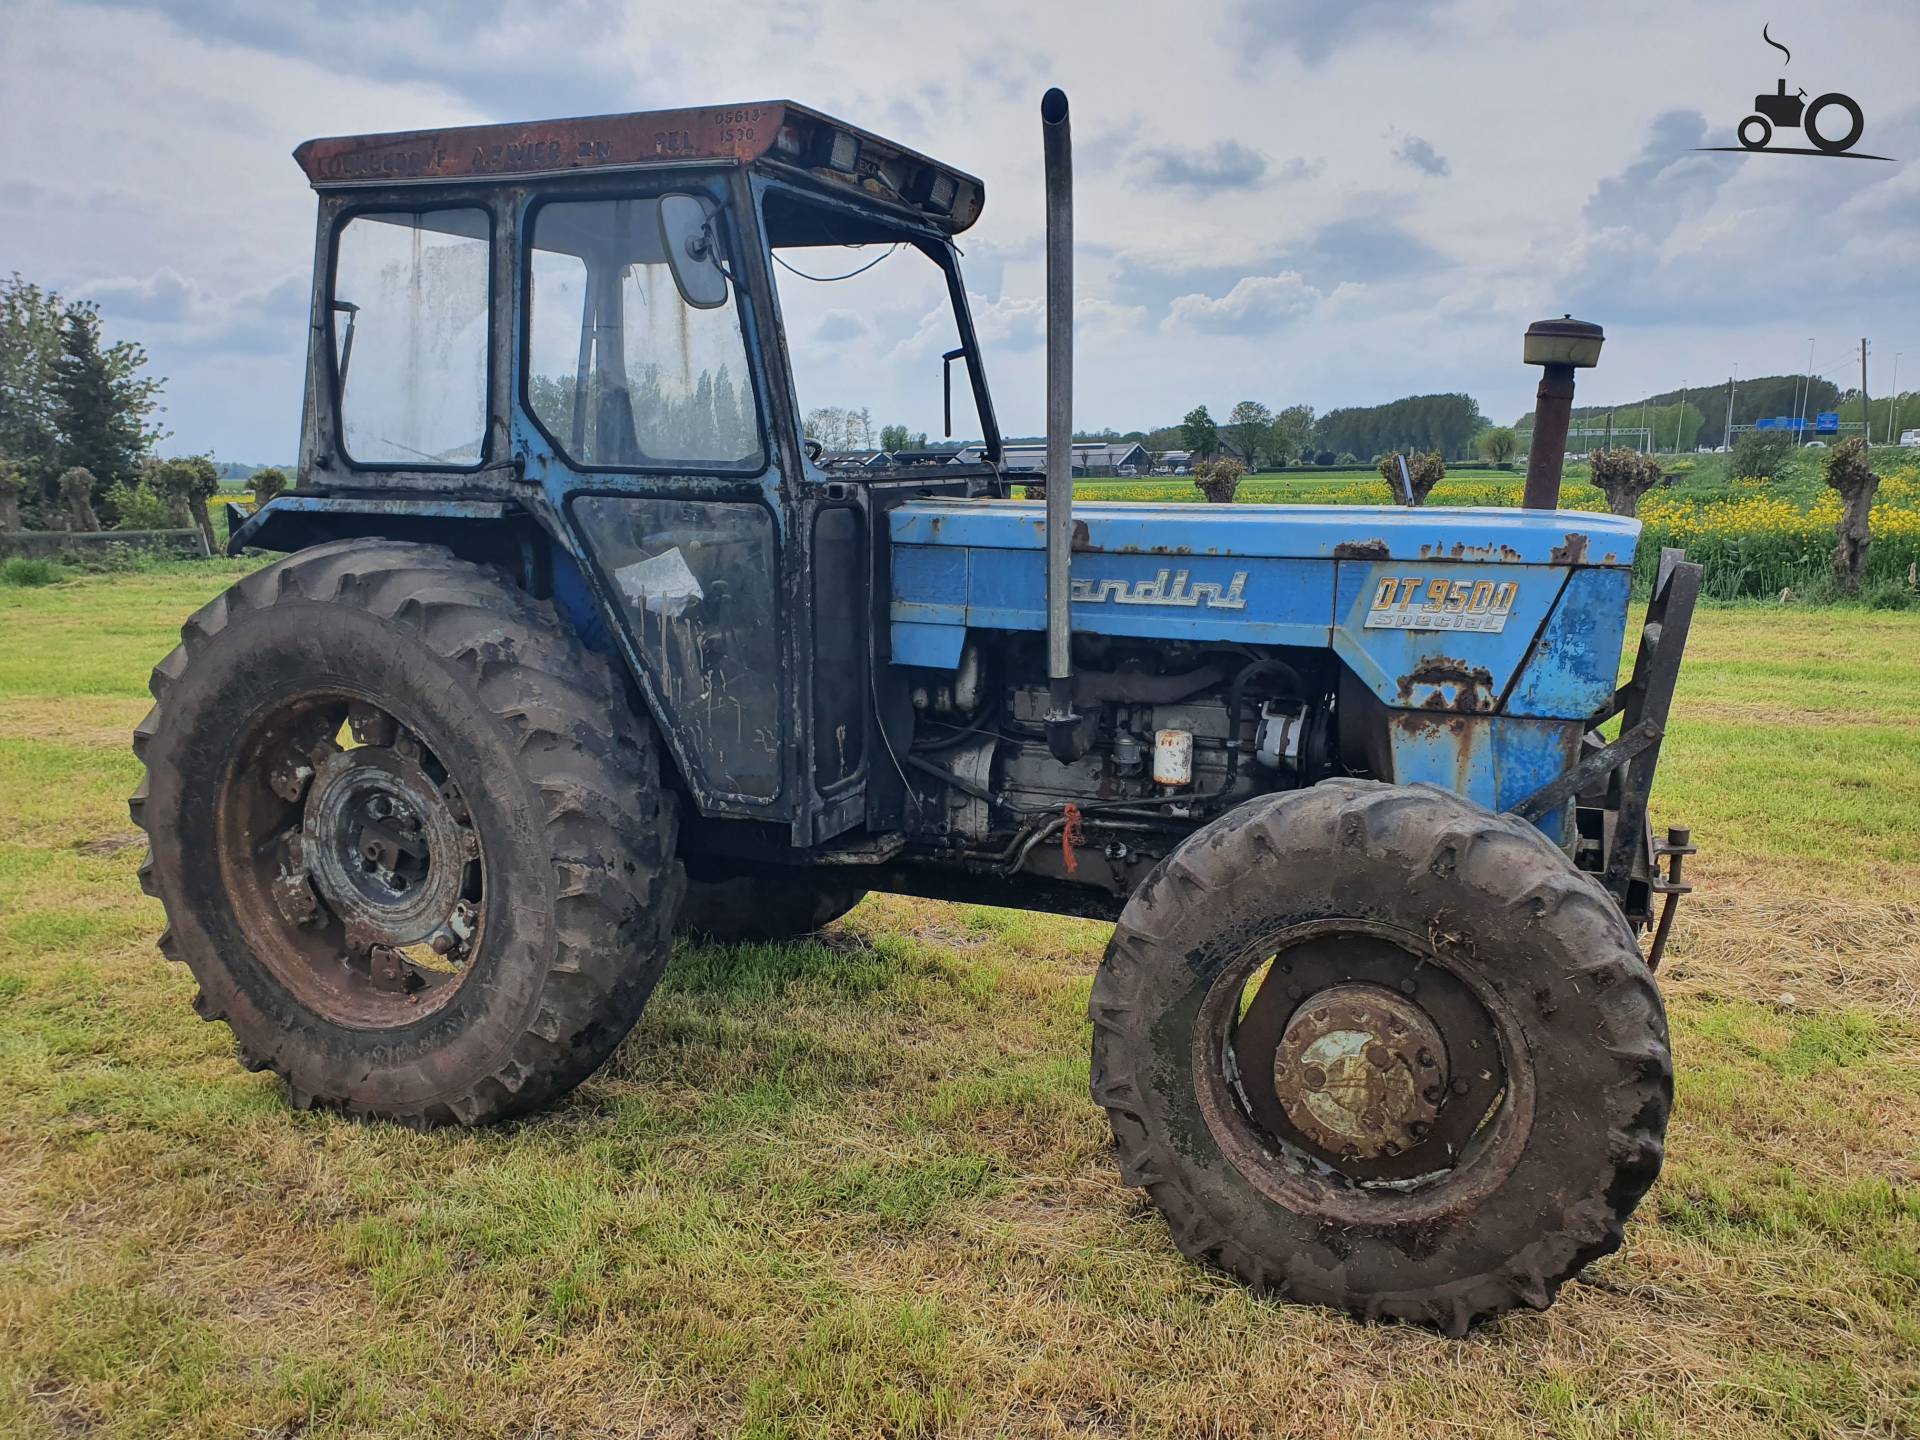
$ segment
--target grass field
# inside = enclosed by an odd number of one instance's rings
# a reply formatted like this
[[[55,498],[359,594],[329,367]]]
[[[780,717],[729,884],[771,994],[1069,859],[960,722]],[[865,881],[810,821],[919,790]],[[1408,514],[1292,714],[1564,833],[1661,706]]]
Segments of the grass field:
[[[420,1135],[283,1110],[274,1084],[233,1064],[226,1029],[194,1018],[191,980],[154,952],[160,907],[140,894],[125,798],[137,779],[126,736],[146,708],[145,677],[187,613],[231,577],[213,562],[0,592],[0,1434],[645,1436],[1128,1435],[1894,1436],[1920,1431],[1920,613],[1748,606],[1702,612],[1662,773],[1658,818],[1691,820],[1703,852],[1666,975],[1680,1076],[1667,1171],[1614,1255],[1541,1315],[1514,1315],[1461,1343],[1261,1300],[1179,1259],[1157,1215],[1115,1177],[1104,1121],[1087,1100],[1086,998],[1105,926],[876,896],[814,944],[683,951],[617,1062],[556,1110],[493,1132]]]

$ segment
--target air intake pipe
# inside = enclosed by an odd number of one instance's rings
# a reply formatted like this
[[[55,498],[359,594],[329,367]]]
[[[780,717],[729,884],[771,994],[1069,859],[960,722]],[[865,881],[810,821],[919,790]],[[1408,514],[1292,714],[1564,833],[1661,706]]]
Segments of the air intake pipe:
[[[1050,752],[1063,764],[1078,759],[1087,747],[1083,731],[1073,707],[1073,668],[1071,646],[1072,438],[1072,166],[1068,100],[1061,88],[1050,88],[1041,101],[1046,219],[1046,343],[1047,435],[1046,460],[1046,565],[1048,704],[1046,723]]]

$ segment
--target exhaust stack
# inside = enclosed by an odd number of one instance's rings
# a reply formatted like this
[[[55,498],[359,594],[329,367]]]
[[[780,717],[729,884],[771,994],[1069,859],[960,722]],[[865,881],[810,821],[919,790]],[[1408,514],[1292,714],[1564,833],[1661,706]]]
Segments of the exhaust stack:
[[[1557,509],[1561,491],[1564,456],[1575,391],[1575,369],[1596,366],[1604,339],[1602,327],[1564,315],[1560,319],[1533,322],[1524,337],[1524,362],[1542,367],[1542,375],[1537,389],[1534,427],[1522,502],[1523,508]]]
[[[1048,89],[1041,102],[1046,218],[1046,386],[1047,390],[1046,577],[1049,704],[1046,719],[1050,752],[1063,764],[1084,754],[1085,744],[1072,703],[1073,672],[1071,648],[1072,434],[1072,177],[1069,109],[1066,94],[1058,87]]]

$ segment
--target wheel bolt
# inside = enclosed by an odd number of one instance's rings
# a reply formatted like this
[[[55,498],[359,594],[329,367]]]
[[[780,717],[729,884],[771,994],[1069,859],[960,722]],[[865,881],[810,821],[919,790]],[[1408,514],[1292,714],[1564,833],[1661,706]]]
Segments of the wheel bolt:
[[[1368,1049],[1367,1056],[1369,1061],[1375,1068],[1384,1070],[1390,1067],[1392,1060],[1391,1052],[1384,1046],[1375,1044]]]
[[[443,929],[434,934],[430,942],[432,950],[437,954],[443,956],[451,952],[455,944],[453,936],[447,931]]]
[[[1431,1068],[1435,1065],[1435,1058],[1431,1050],[1423,1047],[1417,1052],[1417,1060],[1422,1067]]]
[[[1408,1126],[1408,1133],[1416,1139],[1424,1138],[1430,1131],[1430,1127],[1427,1123],[1420,1121],[1413,1121]]]
[[[1417,988],[1415,982],[1410,978],[1400,980],[1398,987],[1403,994],[1410,995],[1414,994]]]
[[[1468,1081],[1464,1078],[1456,1078],[1452,1083],[1452,1088],[1455,1094],[1465,1094],[1469,1088]]]
[[[1324,1070],[1317,1066],[1310,1065],[1303,1069],[1301,1078],[1306,1087],[1311,1090],[1318,1091],[1324,1088],[1326,1078]]]
[[[1433,1085],[1427,1087],[1422,1093],[1423,1097],[1429,1104],[1438,1105],[1444,1098],[1446,1091],[1441,1085]]]

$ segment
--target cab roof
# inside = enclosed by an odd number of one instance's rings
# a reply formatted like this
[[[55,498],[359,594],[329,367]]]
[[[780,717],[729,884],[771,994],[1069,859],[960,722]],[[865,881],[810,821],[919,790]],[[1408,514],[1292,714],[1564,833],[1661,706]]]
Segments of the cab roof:
[[[425,182],[530,177],[724,163],[795,173],[889,207],[908,209],[953,234],[969,227],[985,203],[983,182],[900,145],[792,101],[776,100],[719,106],[311,139],[293,153],[315,190]]]

